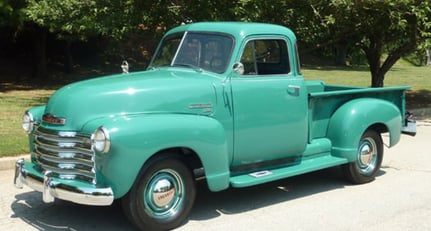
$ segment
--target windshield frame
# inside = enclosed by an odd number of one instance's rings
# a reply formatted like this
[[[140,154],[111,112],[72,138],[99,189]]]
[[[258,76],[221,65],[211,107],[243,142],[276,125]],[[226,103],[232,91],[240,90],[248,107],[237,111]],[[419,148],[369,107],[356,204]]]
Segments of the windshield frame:
[[[227,33],[203,31],[182,31],[165,36],[158,46],[154,55],[152,58],[148,69],[153,69],[167,66],[171,67],[176,66],[209,71],[221,74],[227,71],[232,58],[233,51],[235,47],[235,37]],[[190,47],[191,46],[186,47],[189,41],[188,40],[197,41],[199,47],[192,46],[192,49],[199,49],[199,54],[195,57],[189,55],[189,57],[196,58],[195,62],[190,62],[192,60],[180,61],[180,58],[184,58],[188,54],[185,54]],[[175,49],[175,52],[169,52],[168,50],[173,48]],[[218,52],[212,52],[215,48]],[[213,66],[213,61],[217,65]]]

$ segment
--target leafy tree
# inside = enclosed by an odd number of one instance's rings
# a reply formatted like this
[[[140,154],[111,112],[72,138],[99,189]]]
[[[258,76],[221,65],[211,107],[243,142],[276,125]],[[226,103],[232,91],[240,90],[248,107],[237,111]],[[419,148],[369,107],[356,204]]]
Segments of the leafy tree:
[[[18,30],[23,27],[25,19],[25,15],[23,10],[25,6],[25,0],[0,0],[0,50],[6,49],[10,48],[11,43],[15,38]]]
[[[35,34],[37,39],[35,46],[39,62],[36,69],[42,70],[46,64],[45,58],[46,34],[51,33],[56,34],[58,38],[66,41],[66,60],[65,64],[66,71],[72,71],[73,63],[70,48],[71,42],[79,40],[84,40],[94,36],[102,36],[109,37],[113,39],[120,39],[123,35],[129,31],[138,29],[138,21],[140,21],[140,17],[136,7],[137,3],[133,0],[121,1],[112,1],[94,0],[90,1],[72,0],[27,0],[26,13],[30,21],[34,23],[37,30]],[[43,70],[35,75],[39,77],[43,76]]]
[[[321,25],[327,30],[327,34],[331,34],[331,40],[335,43],[346,41],[354,42],[355,45],[364,51],[370,68],[371,76],[371,83],[372,87],[382,87],[384,84],[384,77],[388,70],[403,56],[413,51],[431,37],[431,5],[430,1],[413,0],[389,0],[385,1],[375,0],[362,1],[358,0],[332,0],[328,1],[310,1],[321,21]]]
[[[204,0],[157,0],[153,1],[143,1],[140,7],[144,16],[143,17],[142,23],[147,29],[160,35],[167,30],[171,28],[179,25],[187,19],[189,19],[194,22],[205,21],[215,21],[238,20],[238,4],[241,0],[237,1],[219,0],[220,1]]]
[[[190,18],[195,21],[231,20],[269,22],[288,26],[295,31],[300,42],[306,43],[316,48],[327,47],[335,47],[339,63],[345,63],[346,52],[352,49],[362,50],[366,57],[370,68],[372,87],[383,87],[384,75],[400,57],[413,51],[418,47],[423,50],[430,47],[425,45],[426,39],[431,37],[431,19],[430,1],[410,0],[389,0],[385,1],[377,0],[318,0],[296,1],[269,0],[265,1],[255,0],[218,1],[204,0],[156,0],[152,1],[136,0],[107,1],[99,0],[82,1],[78,0],[0,0],[0,23],[11,17],[10,10],[12,6],[19,2],[24,4],[26,19],[30,21],[35,35],[34,39],[39,56],[34,59],[39,61],[39,66],[46,66],[44,51],[47,33],[55,34],[67,44],[77,40],[85,40],[90,37],[97,36],[104,36],[117,40],[129,33],[144,29],[158,37],[167,30],[179,24],[186,18]],[[71,68],[72,61],[70,57],[68,62]],[[43,70],[37,75],[42,76]]]
[[[27,49],[26,43],[21,40],[28,31],[26,28],[26,19],[25,10],[26,4],[25,0],[0,0],[0,56],[7,57],[7,61],[13,61],[14,56],[18,53],[17,48],[21,52],[23,51],[27,53],[26,47]],[[33,38],[34,41],[38,38]],[[19,44],[21,46],[16,46]]]
[[[16,27],[20,26],[23,22],[25,17],[24,18],[23,8],[25,7],[25,3],[24,0],[0,0],[0,28],[5,27]]]

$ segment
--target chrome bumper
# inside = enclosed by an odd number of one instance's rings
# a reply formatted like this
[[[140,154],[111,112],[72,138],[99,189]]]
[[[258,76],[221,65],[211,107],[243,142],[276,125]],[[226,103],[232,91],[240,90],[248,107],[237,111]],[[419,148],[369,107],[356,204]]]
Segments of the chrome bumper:
[[[23,188],[23,184],[37,191],[42,192],[43,196],[43,202],[48,203],[53,202],[56,198],[80,204],[102,206],[107,206],[112,204],[114,199],[112,188],[95,188],[94,185],[83,183],[79,187],[61,182],[62,180],[51,177],[51,172],[47,171],[43,174],[32,170],[32,163],[26,163],[22,158],[16,162],[15,168],[14,185],[18,188]]]
[[[406,126],[403,126],[402,129],[402,133],[405,134],[413,136],[417,135],[416,134],[416,121],[414,120],[408,119],[406,122]]]

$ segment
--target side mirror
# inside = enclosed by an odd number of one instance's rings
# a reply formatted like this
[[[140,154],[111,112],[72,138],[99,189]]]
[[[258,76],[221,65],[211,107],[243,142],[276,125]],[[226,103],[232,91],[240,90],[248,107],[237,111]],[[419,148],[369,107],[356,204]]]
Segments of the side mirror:
[[[244,73],[244,65],[240,62],[235,62],[233,66],[233,73],[240,75],[243,75]]]
[[[121,66],[122,72],[124,74],[130,73],[129,72],[129,65],[127,61],[125,60],[124,60]]]

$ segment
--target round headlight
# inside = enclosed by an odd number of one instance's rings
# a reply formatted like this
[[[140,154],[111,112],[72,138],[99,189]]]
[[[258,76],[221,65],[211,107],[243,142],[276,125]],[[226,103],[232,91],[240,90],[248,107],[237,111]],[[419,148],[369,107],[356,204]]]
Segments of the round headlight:
[[[33,115],[30,112],[26,111],[22,118],[22,128],[28,133],[30,133],[32,131],[34,123]]]
[[[110,147],[110,139],[108,130],[102,126],[98,128],[95,131],[92,135],[92,142],[94,149],[98,151],[103,153],[107,153],[109,151]]]

